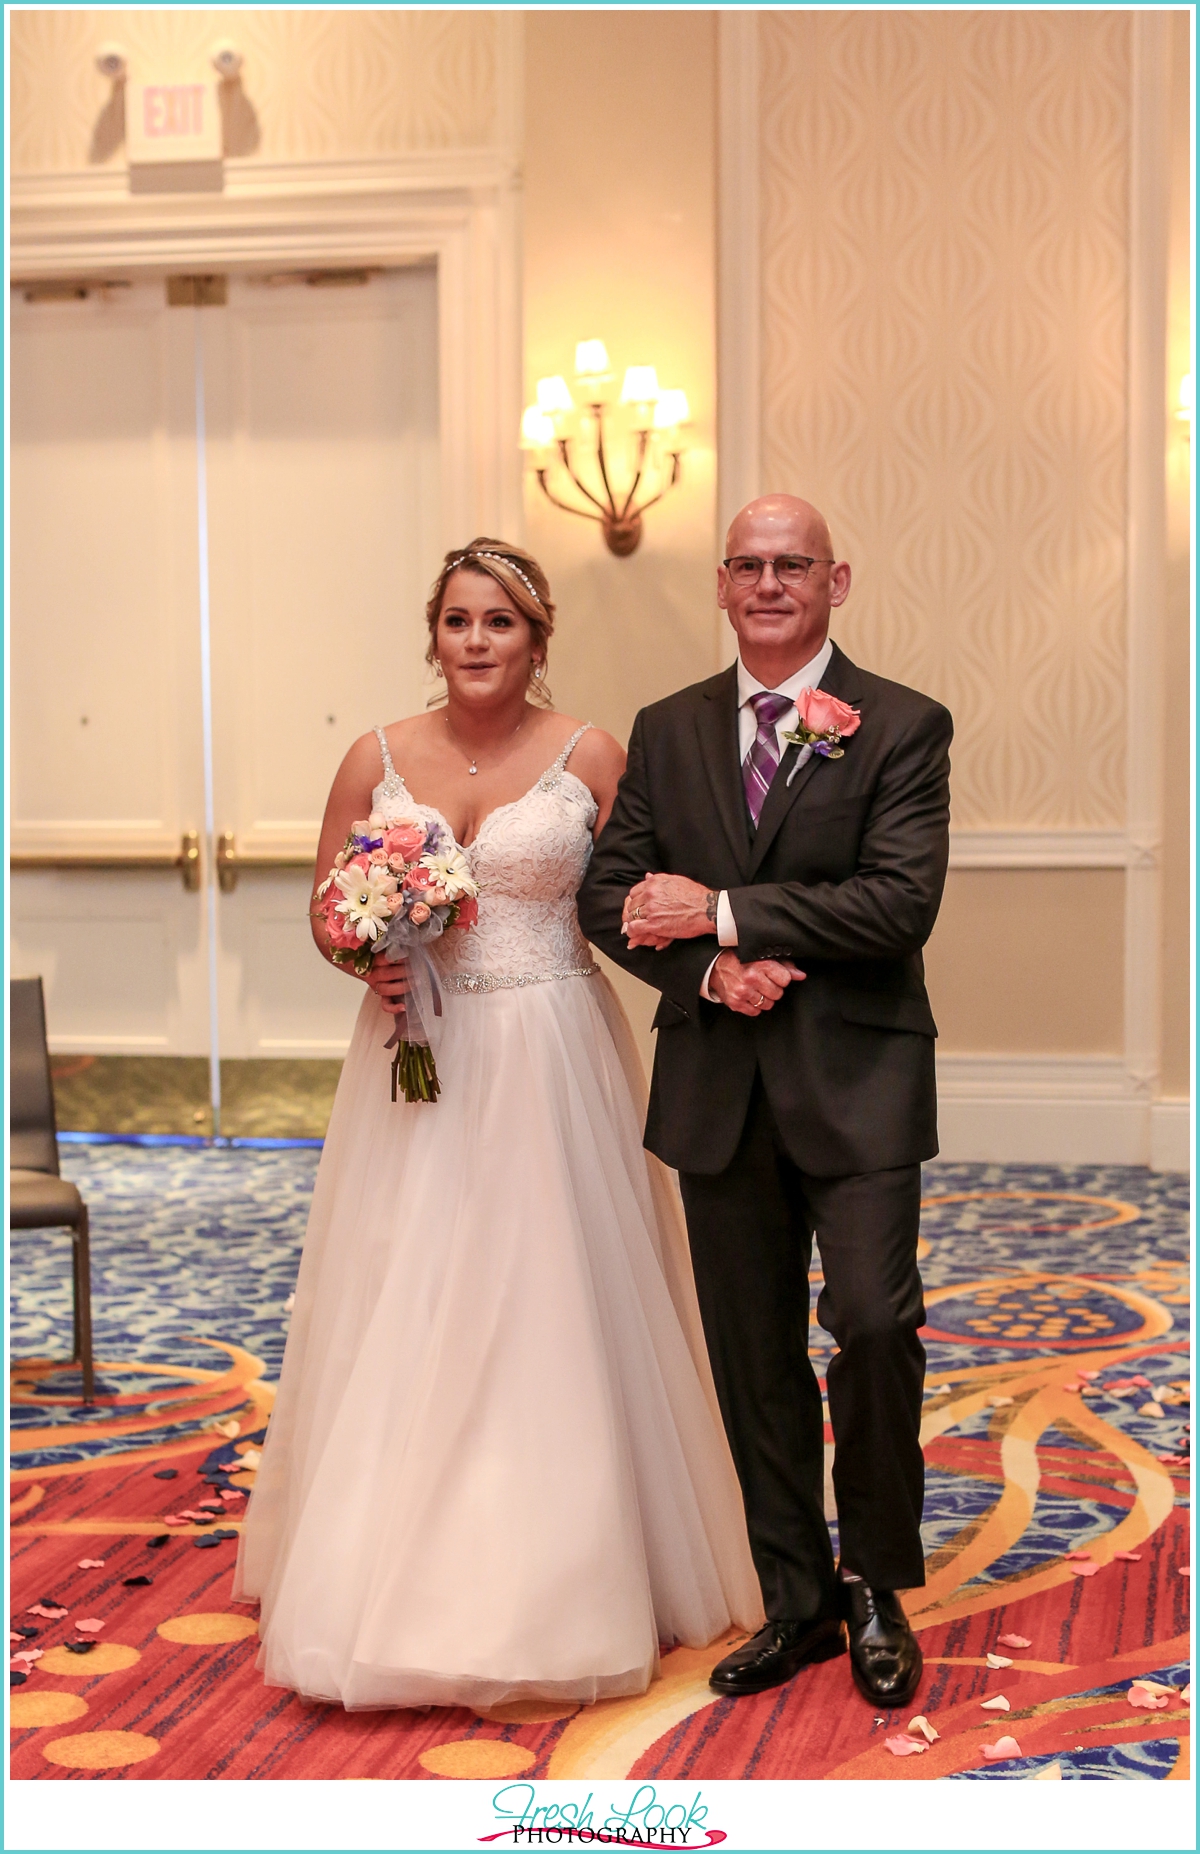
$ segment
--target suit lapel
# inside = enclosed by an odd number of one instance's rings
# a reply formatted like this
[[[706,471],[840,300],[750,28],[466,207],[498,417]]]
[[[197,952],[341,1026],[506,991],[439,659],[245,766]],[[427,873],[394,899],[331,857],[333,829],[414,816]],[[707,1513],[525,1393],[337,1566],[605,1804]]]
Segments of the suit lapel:
[[[788,780],[799,750],[794,744],[787,749],[765,799],[749,863],[750,879],[756,876],[778,832],[791,809],[814,778],[819,778],[823,786],[833,776],[843,761],[833,761],[814,753],[797,773],[789,787]],[[860,678],[855,665],[834,645],[832,658],[820,684],[821,689],[850,704],[860,702]]]
[[[749,818],[741,778],[737,709],[737,664],[705,686],[696,713],[695,722],[703,763],[717,809],[740,873],[744,877],[748,874],[750,861]]]

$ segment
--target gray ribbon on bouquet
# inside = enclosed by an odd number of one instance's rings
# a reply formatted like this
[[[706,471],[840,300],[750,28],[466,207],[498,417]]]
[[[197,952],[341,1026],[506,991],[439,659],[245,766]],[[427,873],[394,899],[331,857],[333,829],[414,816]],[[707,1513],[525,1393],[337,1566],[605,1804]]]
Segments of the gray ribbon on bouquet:
[[[435,1020],[442,1017],[442,996],[436,969],[428,950],[428,944],[440,937],[445,923],[435,911],[427,921],[418,926],[405,918],[394,916],[375,950],[390,962],[408,961],[409,989],[404,1002],[394,1016],[394,1032],[384,1047],[391,1049],[405,1042],[433,1047]]]

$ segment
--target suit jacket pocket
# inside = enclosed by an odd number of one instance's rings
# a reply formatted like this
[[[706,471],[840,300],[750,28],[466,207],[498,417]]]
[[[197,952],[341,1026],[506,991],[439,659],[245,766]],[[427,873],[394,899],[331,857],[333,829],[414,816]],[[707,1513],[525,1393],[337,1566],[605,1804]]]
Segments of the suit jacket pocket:
[[[927,999],[910,995],[870,991],[839,991],[836,1000],[839,1013],[847,1021],[883,1029],[909,1031],[933,1037],[937,1036],[936,1025]]]
[[[689,1014],[672,1000],[662,995],[651,1025],[652,1031],[692,1021]]]

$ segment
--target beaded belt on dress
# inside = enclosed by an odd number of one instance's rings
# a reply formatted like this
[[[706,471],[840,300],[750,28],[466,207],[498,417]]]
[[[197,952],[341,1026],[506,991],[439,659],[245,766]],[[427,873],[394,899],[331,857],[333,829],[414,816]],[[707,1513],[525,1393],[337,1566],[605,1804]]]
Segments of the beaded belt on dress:
[[[498,974],[489,972],[471,973],[450,973],[439,979],[443,989],[450,992],[486,993],[501,989],[515,988],[572,978],[589,978],[601,970],[597,964],[569,970],[540,973]]]

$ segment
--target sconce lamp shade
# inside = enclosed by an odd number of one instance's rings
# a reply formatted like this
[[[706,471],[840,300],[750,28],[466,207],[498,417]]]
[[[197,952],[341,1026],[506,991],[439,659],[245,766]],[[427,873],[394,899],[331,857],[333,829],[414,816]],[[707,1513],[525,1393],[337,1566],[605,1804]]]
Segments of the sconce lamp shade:
[[[689,421],[690,413],[686,393],[681,389],[662,389],[655,405],[654,427],[659,430],[670,430]]]
[[[610,364],[605,344],[602,340],[590,339],[577,343],[575,353],[575,370],[577,378],[604,377],[609,376]]]
[[[571,412],[574,408],[574,402],[565,380],[562,376],[548,376],[537,381],[537,409],[544,414]]]
[[[523,413],[521,428],[521,449],[539,449],[553,444],[555,439],[555,431],[553,419],[536,405],[530,405]]]
[[[680,427],[691,419],[686,393],[679,389],[661,390],[655,366],[630,366],[624,373],[619,409],[612,403],[618,375],[612,371],[606,343],[593,337],[575,345],[575,399],[563,375],[538,379],[535,404],[526,408],[521,419],[521,449],[527,453],[539,489],[552,507],[599,524],[608,550],[618,558],[632,554],[641,542],[644,512],[660,503],[680,482],[684,443]]]
[[[656,370],[653,366],[632,366],[626,369],[621,396],[621,404],[652,404],[657,401],[660,392]]]

